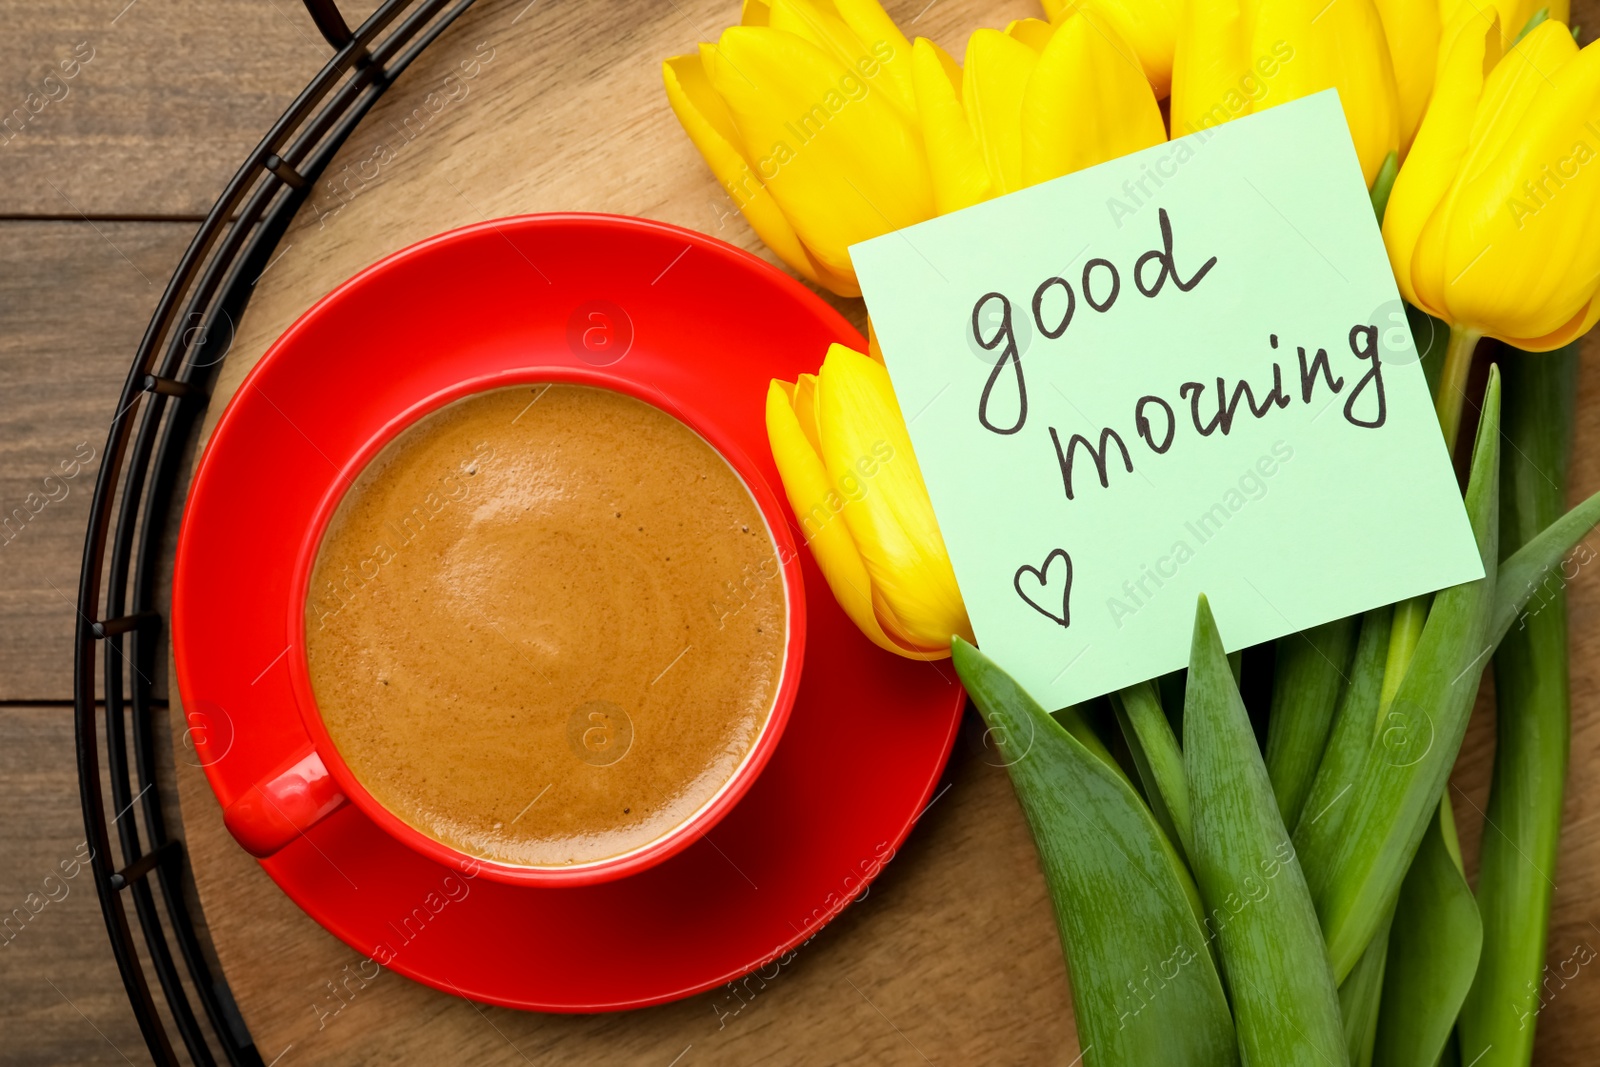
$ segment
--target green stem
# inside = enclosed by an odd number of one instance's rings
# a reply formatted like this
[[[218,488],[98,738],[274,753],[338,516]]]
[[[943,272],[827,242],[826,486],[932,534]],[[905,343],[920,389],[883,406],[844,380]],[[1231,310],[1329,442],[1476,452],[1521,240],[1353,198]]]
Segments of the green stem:
[[[1402,709],[1402,719],[1385,732],[1382,746],[1370,744],[1334,837],[1313,825],[1295,836],[1297,849],[1320,915],[1336,977],[1342,979],[1355,965],[1376,930],[1385,909],[1399,891],[1408,866],[1438,806],[1463,737],[1483,664],[1498,566],[1498,506],[1500,377],[1491,367],[1477,431],[1465,503],[1484,570],[1483,579],[1451,586],[1435,595],[1423,639],[1418,643],[1390,709]]]
[[[1448,453],[1453,455],[1459,434],[1466,387],[1474,350],[1483,334],[1470,328],[1454,325],[1450,330],[1442,371],[1435,398],[1436,411]],[[1428,614],[1429,597],[1417,597],[1398,605],[1395,613],[1377,728],[1381,731],[1385,713],[1405,674]]]
[[[1442,375],[1435,401],[1437,413],[1448,452],[1454,453],[1459,433],[1466,386],[1474,349],[1483,334],[1469,328],[1456,325],[1451,327]]]
[[[1378,708],[1378,715],[1374,724],[1374,733],[1381,733],[1388,710],[1409,666],[1427,618],[1429,598],[1423,595],[1398,604],[1395,609]]]
[[[1496,653],[1497,746],[1480,859],[1478,898],[1484,924],[1483,954],[1460,1021],[1463,1063],[1476,1061],[1479,1067],[1523,1067],[1531,1062],[1547,938],[1570,742],[1570,703],[1565,596],[1558,573],[1537,588],[1518,624],[1509,631]],[[1509,553],[1562,514],[1577,372],[1576,346],[1547,354],[1516,354],[1507,362],[1505,432],[1510,443],[1502,460],[1502,550]]]
[[[1397,152],[1391,151],[1383,161],[1375,178],[1371,192],[1371,200],[1379,225],[1383,223],[1387,206],[1399,168]]]

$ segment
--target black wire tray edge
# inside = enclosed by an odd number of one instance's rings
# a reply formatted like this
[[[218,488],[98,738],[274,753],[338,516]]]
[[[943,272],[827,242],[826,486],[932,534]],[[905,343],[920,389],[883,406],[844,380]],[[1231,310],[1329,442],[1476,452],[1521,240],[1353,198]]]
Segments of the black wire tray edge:
[[[157,1064],[181,1063],[135,941],[124,898],[130,896],[164,1006],[191,1063],[214,1067],[220,1055],[231,1065],[265,1067],[225,981],[214,966],[196,926],[197,905],[182,838],[169,831],[160,781],[155,718],[166,711],[152,680],[165,676],[159,658],[164,619],[158,609],[159,581],[176,524],[174,505],[216,372],[233,341],[233,331],[274,249],[336,150],[401,71],[473,2],[469,0],[387,0],[353,32],[332,0],[302,0],[334,54],[247,158],[211,209],[182,258],[146,330],[113,415],[92,499],[79,586],[74,653],[74,714],[79,784],[92,873],[114,955],[142,1035]],[[113,865],[110,837],[115,826],[122,864]],[[97,705],[97,661],[103,666],[104,702]],[[98,743],[103,709],[106,748],[104,768]],[[110,780],[109,806],[101,782],[103,770]]]

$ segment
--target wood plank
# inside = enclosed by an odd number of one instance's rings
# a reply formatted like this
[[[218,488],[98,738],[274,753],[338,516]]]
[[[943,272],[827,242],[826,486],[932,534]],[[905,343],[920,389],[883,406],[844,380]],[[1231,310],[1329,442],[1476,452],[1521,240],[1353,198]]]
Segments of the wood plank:
[[[212,0],[16,0],[7,7],[8,46],[0,53],[0,216],[203,216],[248,152],[332,53],[298,0],[217,3]],[[376,0],[340,3],[353,24],[376,7]]]
[[[82,862],[89,854],[78,799],[71,710],[59,707],[6,706],[0,710],[0,825],[6,826],[5,861],[0,867],[0,1012],[5,1017],[4,1062],[17,1065],[149,1063],[149,1056],[135,1023],[113,959],[87,864]]]
[[[72,697],[71,652],[79,571],[94,477],[99,469],[107,428],[140,339],[164,285],[196,228],[187,223],[27,222],[0,222],[0,404],[0,610],[9,624],[0,629],[0,700],[58,700]]]

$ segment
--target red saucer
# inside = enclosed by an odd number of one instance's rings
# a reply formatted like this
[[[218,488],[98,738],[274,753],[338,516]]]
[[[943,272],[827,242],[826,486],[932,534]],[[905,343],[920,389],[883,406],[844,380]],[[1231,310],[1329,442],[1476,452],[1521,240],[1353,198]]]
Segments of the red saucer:
[[[517,368],[601,365],[671,397],[688,416],[723,429],[781,496],[763,425],[768,380],[816,370],[830,341],[865,349],[862,337],[835,311],[793,279],[747,253],[692,231],[633,218],[574,214],[531,216],[483,223],[423,241],[367,269],[314,306],[267,352],[220,419],[193,482],[180,536],[174,585],[173,638],[179,685],[198,755],[224,807],[306,741],[289,683],[286,597],[299,534],[342,467],[397,413],[460,380]],[[707,836],[658,866],[615,882],[572,888],[518,887],[468,875],[412,852],[348,804],[261,866],[311,917],[358,951],[413,979],[474,1000],[539,1011],[590,1012],[639,1007],[701,993],[765,965],[805,940],[862,891],[902,842],[930,797],[953,743],[965,698],[948,664],[917,664],[882,652],[860,635],[838,607],[808,552],[802,551],[809,623],[805,664],[791,720],[771,760],[744,798]]]

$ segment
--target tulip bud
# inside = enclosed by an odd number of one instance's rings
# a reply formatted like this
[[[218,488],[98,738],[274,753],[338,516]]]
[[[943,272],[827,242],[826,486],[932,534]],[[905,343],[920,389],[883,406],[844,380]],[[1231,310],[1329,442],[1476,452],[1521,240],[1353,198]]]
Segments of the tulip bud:
[[[1385,241],[1401,291],[1417,306],[1463,330],[1499,338],[1531,352],[1554,349],[1584,334],[1600,314],[1600,130],[1600,52],[1592,46],[1579,51],[1566,25],[1547,20],[1496,63],[1503,34],[1495,23],[1465,12],[1448,30],[1435,91],[1411,153],[1397,178],[1384,225]]]
[[[1382,20],[1370,0],[1193,0],[1183,9],[1175,45],[1170,118],[1173,137],[1181,136],[1331,88],[1337,89],[1367,185],[1371,187],[1385,159],[1399,148],[1400,129],[1398,91]]]
[[[1442,29],[1438,0],[1374,0],[1383,25],[1396,82],[1399,111],[1399,154],[1403,159],[1412,144],[1433,89]]]
[[[1158,103],[1133,49],[1098,15],[1084,8],[1064,16],[1053,26],[1032,19],[1013,22],[1005,33],[981,28],[969,39],[964,70],[934,43],[919,38],[913,47],[913,82],[940,214],[1112,159],[1166,140],[1166,129]]]
[[[1024,187],[1021,170],[1021,102],[1040,54],[1012,36],[990,29],[979,29],[969,38],[963,71],[963,105],[979,144],[988,173],[997,193],[1009,193]]]
[[[1028,18],[1012,21],[1006,28],[1006,35],[1024,44],[1037,53],[1042,53],[1052,36],[1055,28],[1052,24],[1038,19]]]
[[[865,635],[885,649],[912,659],[947,658],[952,636],[973,637],[954,575],[887,371],[873,359],[835,343],[817,375],[803,375],[796,383],[772,382],[765,411],[769,440],[787,495],[806,540],[837,601]]]
[[[1501,51],[1507,51],[1519,37],[1535,14],[1545,11],[1549,20],[1565,24],[1570,22],[1570,0],[1472,0],[1440,0],[1439,9],[1442,26],[1451,26],[1465,14],[1471,13],[1482,19],[1492,16],[1498,16]]]
[[[843,296],[860,295],[848,254],[849,245],[928,219],[934,212],[934,190],[918,124],[910,45],[875,0],[753,0],[746,4],[742,24],[725,31],[716,46],[702,45],[699,54],[667,59],[663,72],[669,101],[688,134],[747,221],[783,261],[806,278]]]
[[[1157,99],[1165,99],[1170,92],[1175,41],[1181,4],[1178,0],[1043,0],[1043,5],[1052,23],[1060,24],[1079,12],[1091,14],[1112,31],[1117,39],[1126,42],[1136,55],[1141,68]]]
[[[963,71],[938,44],[919,37],[913,45],[912,74],[915,94],[935,195],[936,211],[942,214],[961,209],[990,198],[995,192],[977,137],[967,119],[962,97]]]
[[[1133,51],[1111,25],[1100,25],[1100,16],[1085,8],[1065,18],[1041,53],[1024,93],[1021,116],[1021,165],[1023,182],[1030,185],[1080,170],[1166,141],[1166,130],[1157,99]]]

